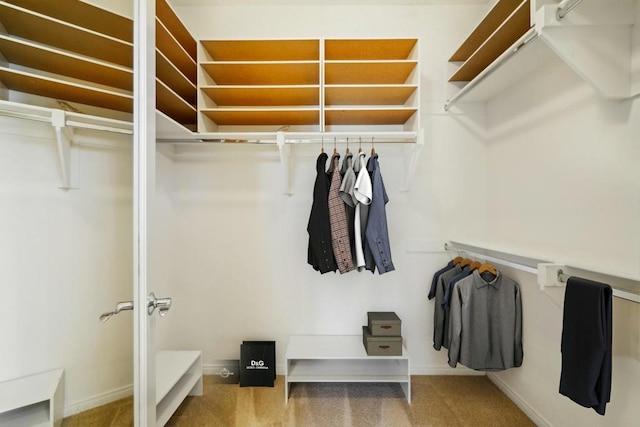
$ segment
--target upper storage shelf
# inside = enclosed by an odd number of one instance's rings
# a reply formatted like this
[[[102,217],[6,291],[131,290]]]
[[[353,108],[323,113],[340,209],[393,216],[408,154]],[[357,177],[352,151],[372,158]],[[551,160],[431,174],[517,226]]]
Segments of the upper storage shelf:
[[[97,106],[99,113],[119,119],[130,119],[130,115],[123,116],[120,112],[131,113],[133,108],[133,43],[133,24],[131,19],[113,13],[79,0],[59,0],[54,2],[35,0],[0,0],[0,23],[4,30],[0,35],[0,53],[5,61],[0,74],[0,83],[9,90],[6,96],[10,99],[18,92],[32,95],[27,102],[49,107],[56,104],[52,100],[81,103],[80,110],[90,112]],[[156,40],[157,108],[169,118],[190,129],[196,128],[196,43],[165,0],[156,0]]]
[[[553,56],[557,56],[569,66],[604,98],[615,99],[629,98],[640,93],[640,74],[634,71],[640,44],[640,33],[634,26],[640,5],[636,0],[566,0],[555,5],[546,0],[529,1],[499,0],[451,58],[452,62],[462,62],[449,81],[462,86],[446,103],[445,109],[460,101],[486,101],[512,84],[522,81],[530,73]]]
[[[199,129],[204,132],[221,131],[240,131],[255,130],[259,127],[275,127],[273,130],[287,126],[298,126],[300,130],[318,131],[320,126],[320,40],[201,40],[199,80],[200,84],[200,95],[199,108],[201,112]]]
[[[419,79],[417,39],[339,39],[324,41],[324,117],[325,131],[339,131],[357,129],[363,127],[397,131],[410,131],[418,129],[418,91]]]

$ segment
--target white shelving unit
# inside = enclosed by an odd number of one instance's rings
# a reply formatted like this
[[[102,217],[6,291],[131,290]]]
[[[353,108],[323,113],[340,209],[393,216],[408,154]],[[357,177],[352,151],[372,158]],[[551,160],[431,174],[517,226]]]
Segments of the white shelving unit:
[[[368,356],[365,349],[360,335],[348,336],[290,336],[286,354],[285,389],[285,404],[288,400],[291,383],[308,382],[348,382],[371,383],[400,383],[409,404],[411,400],[410,358],[405,346],[401,356]]]
[[[158,426],[164,426],[187,395],[203,395],[202,364],[200,351],[159,351],[156,355],[156,417]]]
[[[36,427],[54,426],[58,427],[62,425],[64,400],[64,369],[58,369],[11,380],[0,383],[0,424],[4,427],[21,427],[25,426]]]
[[[634,72],[640,38],[636,28],[639,4],[636,0],[613,0],[604,2],[598,0],[568,0],[552,4],[547,0],[499,0],[453,56],[450,62],[459,62],[460,66],[450,80],[460,88],[445,104],[445,111],[458,102],[483,102],[491,99],[512,85],[526,84],[527,76],[535,73],[536,69],[554,58],[564,62],[604,99],[626,99],[640,94],[640,83],[638,73]],[[557,17],[558,11],[570,5],[573,1],[576,6],[562,18]]]

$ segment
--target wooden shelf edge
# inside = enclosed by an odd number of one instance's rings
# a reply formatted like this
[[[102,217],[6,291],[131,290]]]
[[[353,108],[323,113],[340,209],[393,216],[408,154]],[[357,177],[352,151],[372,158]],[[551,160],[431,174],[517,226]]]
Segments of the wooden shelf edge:
[[[495,60],[527,32],[531,28],[530,15],[530,0],[525,0],[520,5],[487,39],[459,68],[448,81],[470,81]]]
[[[524,0],[499,0],[485,15],[478,25],[474,29],[470,35],[466,38],[449,60],[451,62],[462,62],[467,60],[486,40],[508,17]]]

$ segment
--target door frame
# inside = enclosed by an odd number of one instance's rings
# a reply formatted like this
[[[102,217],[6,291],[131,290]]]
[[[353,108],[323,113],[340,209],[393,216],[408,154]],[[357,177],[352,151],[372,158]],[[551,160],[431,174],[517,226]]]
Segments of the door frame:
[[[134,318],[134,426],[139,427],[156,427],[155,380],[155,316],[150,316],[147,311],[148,297],[150,291],[148,281],[148,245],[150,234],[150,217],[155,177],[156,127],[155,99],[155,0],[134,0],[134,92],[133,163],[134,175],[133,214]]]

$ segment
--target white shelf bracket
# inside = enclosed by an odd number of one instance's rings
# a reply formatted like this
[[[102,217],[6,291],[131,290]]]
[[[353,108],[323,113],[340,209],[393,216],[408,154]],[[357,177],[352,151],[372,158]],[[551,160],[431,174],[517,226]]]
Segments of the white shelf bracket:
[[[564,266],[559,264],[549,263],[539,263],[537,266],[537,272],[538,270],[537,279],[538,284],[541,290],[545,290],[545,288],[552,287],[561,287],[566,285],[561,281],[560,274],[562,274]]]
[[[640,91],[639,74],[633,70],[637,66],[640,41],[637,30],[633,31],[637,19],[638,9],[636,0],[609,0],[605,2],[598,0],[583,0],[560,20],[557,16],[558,5],[546,5],[539,9],[536,16],[536,27],[541,38],[549,48],[583,79],[588,83],[605,99],[625,99],[638,95]]]
[[[284,194],[290,195],[294,195],[294,188],[293,181],[291,175],[291,168],[290,153],[291,147],[286,144],[285,136],[284,132],[278,131],[276,134],[276,142],[279,150],[280,158],[281,165],[283,173],[284,190]]]
[[[411,183],[415,175],[418,161],[421,151],[425,144],[424,129],[419,129],[417,136],[416,143],[412,145],[410,149],[404,154],[404,166],[403,170],[404,174],[404,178],[402,181],[402,186],[400,189],[401,192],[408,192]]]
[[[79,170],[80,157],[79,152],[79,147],[73,143],[73,139],[74,135],[73,130],[66,125],[66,118],[64,110],[52,109],[51,122],[54,127],[58,146],[58,155],[61,168],[62,182],[59,188],[66,190],[79,188],[78,184],[79,178],[78,174]]]

